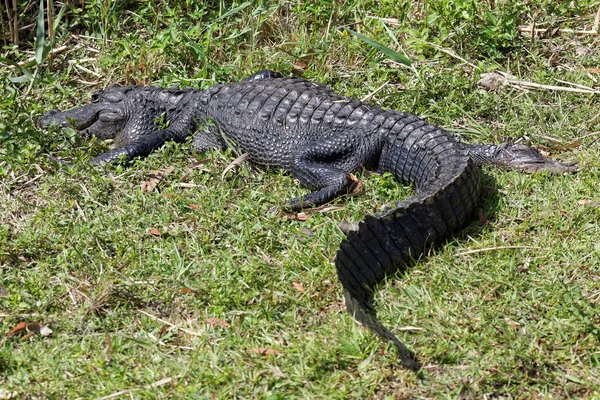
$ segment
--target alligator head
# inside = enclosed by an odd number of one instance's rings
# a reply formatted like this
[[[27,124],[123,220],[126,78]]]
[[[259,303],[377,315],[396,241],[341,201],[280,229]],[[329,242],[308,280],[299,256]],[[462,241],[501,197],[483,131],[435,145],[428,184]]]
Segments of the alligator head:
[[[105,90],[94,93],[90,104],[64,111],[56,110],[49,111],[38,120],[38,125],[45,128],[51,125],[57,125],[63,127],[72,127],[80,131],[83,136],[95,136],[101,139],[108,139],[113,138],[122,131],[128,119],[124,100],[128,89],[127,87],[115,86],[111,86]]]
[[[553,174],[570,173],[574,173],[578,171],[577,163],[567,162],[561,162],[544,157],[538,151],[522,144],[506,143],[498,147],[495,163],[500,166],[520,170],[529,173],[534,173],[542,171],[547,171]]]

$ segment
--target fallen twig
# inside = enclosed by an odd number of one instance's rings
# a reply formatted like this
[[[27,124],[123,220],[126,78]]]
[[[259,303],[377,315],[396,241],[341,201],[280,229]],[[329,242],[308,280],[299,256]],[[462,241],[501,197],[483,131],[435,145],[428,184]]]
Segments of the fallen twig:
[[[59,47],[57,47],[53,49],[49,52],[49,56],[50,56],[61,53],[68,49],[67,43],[71,40],[69,39],[68,39],[66,44],[63,45]],[[17,63],[18,65],[23,67],[33,63],[35,63],[36,59],[34,55],[26,60]],[[13,66],[9,66],[9,68],[16,68]]]
[[[536,89],[560,91],[588,94],[600,94],[600,90],[593,89],[593,88],[565,81],[559,81],[576,87],[548,85],[515,79],[508,74],[500,71],[496,72],[486,73],[482,74],[479,84],[489,90],[495,90],[504,85],[525,89]]]
[[[594,89],[588,86],[583,85],[575,83],[557,79],[555,79],[557,82],[562,83],[576,87],[586,90],[591,90],[593,91]]]
[[[205,335],[200,333],[194,332],[184,328],[180,327],[160,318],[157,317],[142,310],[137,310],[141,313],[159,322],[163,323],[176,329],[194,336],[200,337],[204,337]]]
[[[592,30],[598,32],[598,30],[600,23],[600,5],[596,14],[594,24]]]
[[[544,35],[548,33],[548,32],[552,32],[552,36],[562,33],[573,33],[579,35],[596,35],[600,34],[597,30],[577,30],[566,28],[536,28],[532,26],[523,26],[518,28],[519,32],[529,35]]]
[[[372,92],[368,94],[361,99],[362,102],[366,102],[370,101],[373,96],[378,92],[384,88],[389,82],[390,81],[386,81],[386,82]]]
[[[564,86],[559,86],[540,84],[532,82],[511,79],[507,78],[510,85],[518,87],[526,88],[541,89],[559,91],[571,92],[587,94],[600,94],[600,90],[595,90],[591,88],[586,89],[566,87]]]
[[[472,63],[461,57],[455,53],[438,45],[424,40],[419,38],[413,38],[424,43],[444,53],[465,63],[475,69],[475,70],[479,70],[480,68],[476,65]]]
[[[483,248],[479,249],[471,250],[463,252],[457,254],[458,256],[462,256],[466,255],[479,253],[484,252],[499,250],[508,249],[543,249],[542,247],[532,246],[499,246],[495,247]]]
[[[402,331],[423,331],[424,329],[424,328],[412,326],[406,326],[402,327],[396,328],[397,330]]]
[[[143,389],[144,387],[138,387],[134,388],[128,389],[113,393],[109,395],[97,398],[95,399],[98,400],[106,400],[111,399],[127,394],[131,393],[131,392]],[[155,388],[172,382],[172,378],[165,378],[163,379],[146,386],[145,387],[147,389]]]

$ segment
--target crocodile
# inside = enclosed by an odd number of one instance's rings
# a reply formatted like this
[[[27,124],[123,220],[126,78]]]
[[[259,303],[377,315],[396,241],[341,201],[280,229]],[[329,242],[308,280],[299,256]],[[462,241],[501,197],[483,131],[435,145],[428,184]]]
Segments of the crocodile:
[[[82,135],[114,140],[114,148],[93,158],[91,163],[98,164],[128,160],[149,154],[171,140],[181,142],[192,136],[192,147],[199,152],[218,149],[234,144],[247,154],[255,165],[286,169],[311,193],[289,200],[288,206],[296,211],[324,204],[348,192],[353,186],[353,173],[364,167],[382,173],[390,172],[400,182],[414,186],[416,195],[395,203],[351,226],[335,257],[335,267],[343,289],[347,311],[359,322],[396,347],[403,366],[417,371],[420,367],[418,359],[396,336],[377,319],[374,301],[375,290],[386,278],[411,265],[433,246],[439,244],[472,219],[480,197],[479,165],[490,165],[529,172],[572,173],[577,171],[576,163],[564,163],[547,158],[526,145],[513,143],[474,145],[465,144],[443,129],[409,113],[387,110],[339,95],[325,85],[298,78],[285,77],[274,71],[261,71],[240,82],[214,85],[206,90],[114,85],[94,94],[90,104],[64,111],[50,111],[39,119],[39,125],[44,128],[54,124],[77,129]]]

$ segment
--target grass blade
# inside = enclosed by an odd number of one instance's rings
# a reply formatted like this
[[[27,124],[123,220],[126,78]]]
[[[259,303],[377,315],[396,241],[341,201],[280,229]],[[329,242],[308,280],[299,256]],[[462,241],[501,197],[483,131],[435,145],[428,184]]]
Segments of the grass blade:
[[[219,17],[217,20],[218,21],[222,20],[241,11],[246,8],[252,4],[251,2],[244,2],[239,6],[232,9],[228,11]]]
[[[381,52],[391,59],[402,64],[409,66],[413,63],[405,56],[369,38],[350,29],[345,29],[349,32],[375,49]]]
[[[66,9],[66,5],[62,7],[61,8],[57,16],[54,21],[53,26],[53,31],[54,35],[52,36],[56,36],[56,32],[61,20],[64,13]],[[51,38],[52,43],[54,43],[54,37]]]
[[[8,78],[11,82],[16,83],[20,83],[27,82],[33,79],[33,76],[30,71],[18,64],[12,60],[8,59],[9,58],[0,57],[0,61],[13,66],[14,67],[20,70],[23,74],[22,76],[16,77],[10,77]]]
[[[36,62],[39,66],[43,62],[44,58],[44,38],[45,34],[44,21],[44,0],[40,0],[40,6],[39,10],[37,28],[35,46],[35,54]]]

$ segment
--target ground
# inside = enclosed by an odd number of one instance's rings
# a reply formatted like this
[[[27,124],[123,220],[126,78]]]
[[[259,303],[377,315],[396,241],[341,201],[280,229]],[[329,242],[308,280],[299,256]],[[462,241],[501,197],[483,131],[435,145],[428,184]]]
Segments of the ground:
[[[475,0],[395,1],[293,1],[233,2],[160,1],[118,2],[91,0],[71,3],[62,16],[58,6],[46,20],[59,21],[35,44],[39,2],[21,1],[19,48],[7,33],[9,17],[4,9],[2,76],[0,94],[0,398],[204,397],[215,398],[591,398],[600,396],[600,278],[600,229],[598,99],[600,57],[596,18],[599,1],[556,1],[522,2]],[[442,246],[416,262],[412,269],[387,281],[377,295],[379,316],[419,357],[425,366],[419,375],[400,368],[393,348],[353,322],[344,310],[341,286],[337,281],[333,259],[343,235],[337,224],[343,220],[355,220],[411,193],[388,176],[359,173],[361,195],[345,197],[328,206],[297,215],[284,211],[285,200],[306,192],[288,175],[244,165],[221,174],[238,155],[234,150],[194,155],[189,144],[170,144],[146,158],[126,164],[94,167],[88,161],[110,145],[99,140],[85,141],[69,130],[37,128],[34,121],[47,110],[85,104],[93,92],[115,83],[206,88],[217,82],[237,81],[265,68],[325,83],[341,93],[388,108],[414,113],[472,143],[519,141],[533,146],[553,158],[580,163],[578,175],[531,175],[485,168],[479,216]],[[495,71],[509,74],[513,82],[493,89],[477,84],[483,74]],[[346,30],[360,33],[385,47],[384,52]],[[407,56],[413,63],[408,67],[385,48]],[[26,62],[26,71],[13,67],[11,62]]]

